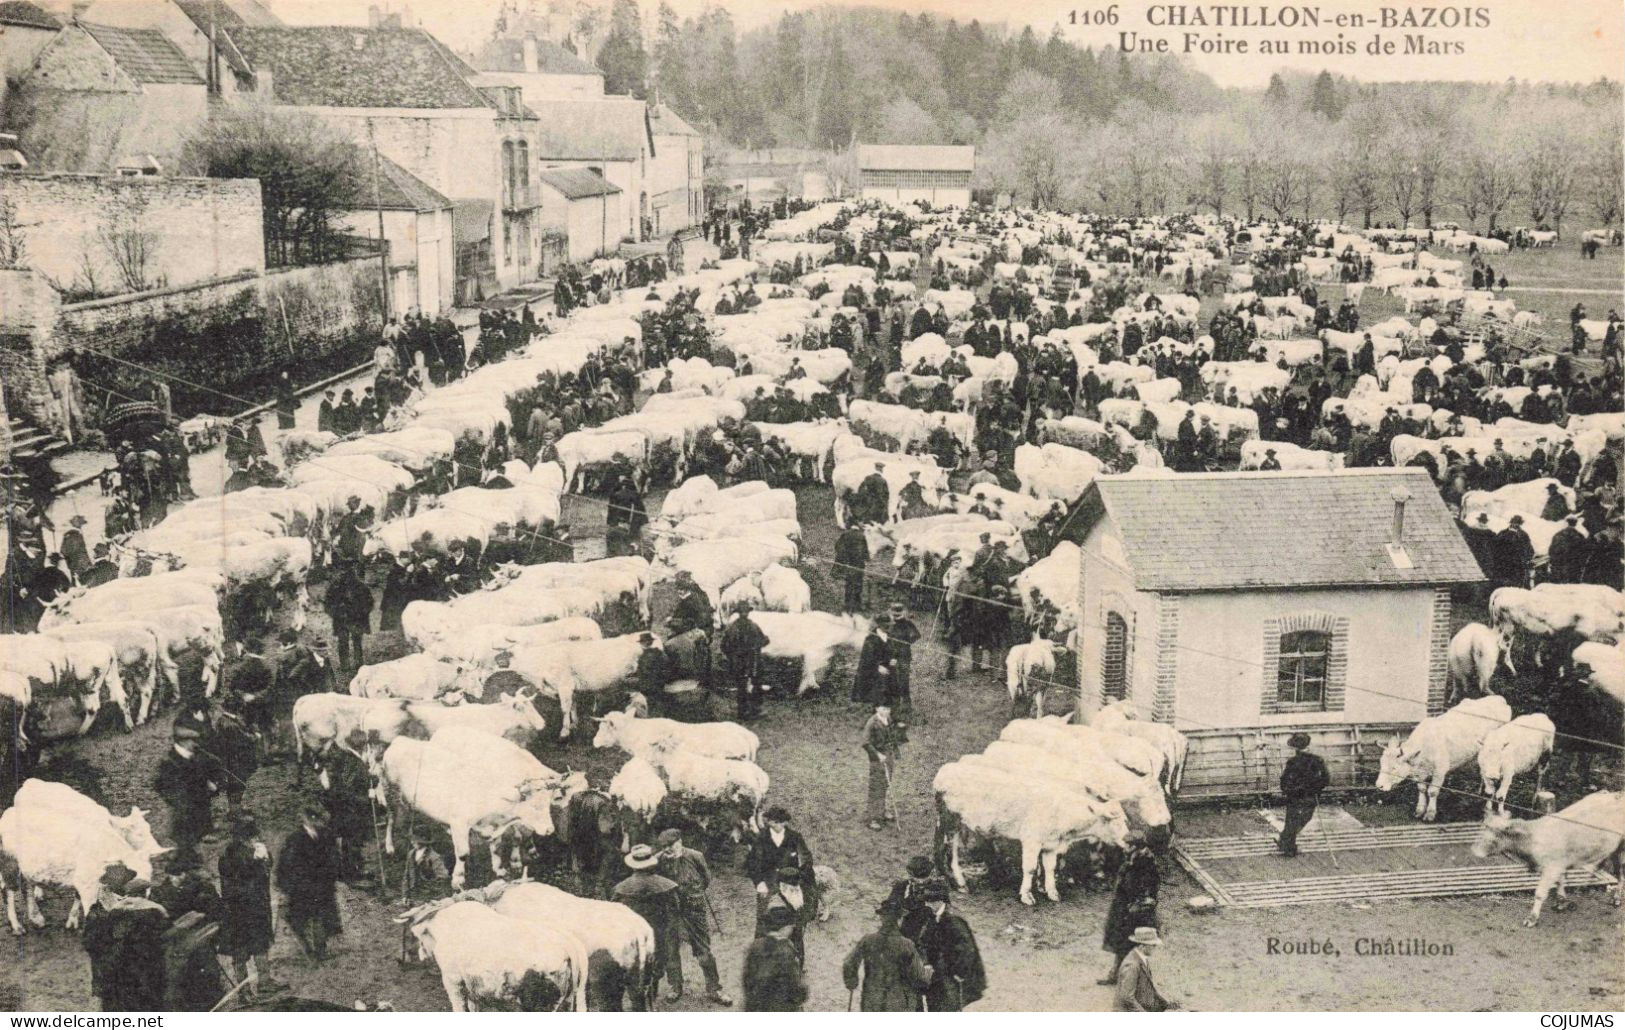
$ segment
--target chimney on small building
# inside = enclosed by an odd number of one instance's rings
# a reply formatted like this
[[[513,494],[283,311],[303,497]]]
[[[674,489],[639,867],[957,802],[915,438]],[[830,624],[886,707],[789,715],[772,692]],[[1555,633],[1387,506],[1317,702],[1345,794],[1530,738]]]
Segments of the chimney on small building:
[[[1396,568],[1404,571],[1415,567],[1404,542],[1404,521],[1407,502],[1413,497],[1405,487],[1396,487],[1390,495],[1394,503],[1394,507],[1390,533],[1390,539],[1386,546],[1387,553]]]
[[[538,45],[535,35],[527,33],[522,39],[522,56],[524,72],[535,73],[539,70]]]

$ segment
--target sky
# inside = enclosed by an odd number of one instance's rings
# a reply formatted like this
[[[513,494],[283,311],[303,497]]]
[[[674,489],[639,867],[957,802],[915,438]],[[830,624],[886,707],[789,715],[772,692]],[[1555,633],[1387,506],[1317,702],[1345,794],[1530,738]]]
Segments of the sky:
[[[1246,41],[1249,53],[1194,53],[1184,58],[1224,87],[1264,87],[1272,72],[1288,68],[1316,72],[1324,68],[1367,81],[1469,80],[1501,81],[1511,77],[1533,81],[1584,82],[1603,77],[1619,78],[1625,65],[1625,4],[1612,0],[1434,0],[1408,4],[1403,0],[1322,0],[1301,4],[1215,4],[1093,0],[1069,6],[1074,0],[869,0],[864,6],[1005,24],[1012,32],[1030,24],[1042,37],[1058,26],[1072,41],[1097,48],[1120,46],[1122,32],[1135,33],[1135,42],[1165,40],[1171,53],[1182,54],[1187,30],[1212,43]],[[498,8],[498,0],[408,0],[405,6],[422,25],[456,47],[471,47],[487,35]],[[264,0],[286,21],[296,24],[366,24],[369,0]],[[1290,10],[1314,10],[1321,17],[1319,29],[1168,26],[1181,10],[1186,20],[1221,9],[1285,17]],[[1383,10],[1423,17],[1425,11],[1480,11],[1489,27],[1460,28],[1414,27],[1384,29],[1376,22]],[[823,0],[723,0],[742,30],[773,22],[785,11],[823,6]],[[1334,41],[1340,31],[1357,54],[1331,57],[1258,53],[1260,40],[1285,39],[1295,51],[1303,40]],[[1425,44],[1446,52],[1412,57],[1403,53],[1407,36],[1425,37]],[[668,0],[680,16],[696,15],[716,0]],[[1117,25],[1074,24],[1069,16],[1106,15],[1115,7]],[[1396,46],[1393,56],[1369,54],[1366,47],[1376,35]],[[1359,14],[1368,19],[1365,27],[1335,27],[1335,18]],[[642,0],[645,18],[651,21],[657,0]],[[392,9],[401,9],[402,0],[377,0]]]

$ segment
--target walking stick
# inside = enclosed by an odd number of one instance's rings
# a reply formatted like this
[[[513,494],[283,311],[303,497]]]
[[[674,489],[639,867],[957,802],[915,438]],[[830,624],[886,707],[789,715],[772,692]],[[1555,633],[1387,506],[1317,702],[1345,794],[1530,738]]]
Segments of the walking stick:
[[[710,914],[713,923],[716,929],[719,940],[725,938],[725,933],[707,892],[707,894],[702,895],[705,899],[707,909]]]
[[[897,825],[898,829],[901,830],[900,818],[892,793],[893,782],[890,763],[883,759],[881,763],[886,781],[885,809]]]
[[[846,1011],[850,1013],[852,1010],[855,993],[855,989],[849,989],[848,1005]]]
[[[1340,870],[1340,864],[1336,852],[1332,847],[1328,832],[1323,822],[1320,827],[1326,845],[1333,864],[1335,868]]]

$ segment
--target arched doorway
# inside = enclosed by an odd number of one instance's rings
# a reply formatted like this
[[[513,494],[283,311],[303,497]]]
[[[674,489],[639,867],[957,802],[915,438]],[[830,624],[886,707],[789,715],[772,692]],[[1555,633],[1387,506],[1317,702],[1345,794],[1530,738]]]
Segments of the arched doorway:
[[[1126,698],[1128,691],[1128,669],[1129,629],[1127,621],[1116,611],[1106,613],[1105,644],[1102,655],[1102,691],[1107,699],[1118,700]]]

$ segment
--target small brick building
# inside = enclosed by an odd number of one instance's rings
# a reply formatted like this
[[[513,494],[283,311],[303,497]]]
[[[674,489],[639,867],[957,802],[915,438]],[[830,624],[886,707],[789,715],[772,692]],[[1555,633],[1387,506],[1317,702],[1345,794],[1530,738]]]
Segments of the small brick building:
[[[1277,775],[1281,748],[1261,753],[1296,729],[1308,729],[1332,762],[1335,781],[1352,782],[1357,751],[1374,733],[1413,723],[1443,707],[1453,591],[1483,577],[1425,469],[1352,469],[1336,473],[1270,472],[1099,478],[1086,490],[1066,530],[1080,548],[1079,708],[1087,715],[1115,699],[1132,698],[1142,717],[1171,723],[1193,738],[1193,756],[1185,781],[1197,789],[1258,780],[1268,787],[1270,760]]]

